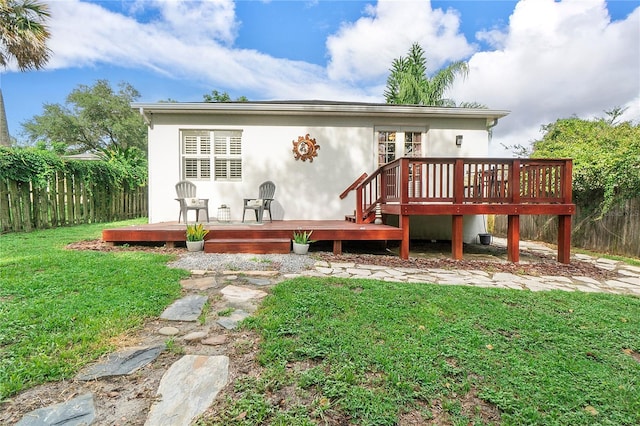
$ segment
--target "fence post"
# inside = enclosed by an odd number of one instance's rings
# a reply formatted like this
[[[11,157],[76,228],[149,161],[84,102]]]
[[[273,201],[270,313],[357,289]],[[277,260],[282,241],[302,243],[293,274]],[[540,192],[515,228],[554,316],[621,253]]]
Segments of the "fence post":
[[[7,183],[4,179],[0,179],[0,232],[10,231],[12,228],[11,224],[12,222],[11,218],[10,201],[9,202],[11,195]]]

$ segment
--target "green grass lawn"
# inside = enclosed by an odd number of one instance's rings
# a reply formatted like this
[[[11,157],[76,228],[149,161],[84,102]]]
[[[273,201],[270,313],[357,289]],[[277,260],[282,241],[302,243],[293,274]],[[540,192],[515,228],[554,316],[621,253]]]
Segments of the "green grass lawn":
[[[264,369],[237,378],[216,416],[202,419],[199,424],[290,425],[330,424],[393,425],[400,419],[456,425],[495,423],[510,425],[640,425],[640,297],[560,292],[532,292],[423,284],[403,284],[364,280],[300,278],[278,284],[257,314],[244,324],[263,336],[258,359]],[[0,401],[36,384],[71,377],[85,364],[112,350],[117,336],[141,326],[146,319],[158,316],[180,293],[179,280],[188,272],[166,268],[168,256],[134,251],[100,252],[66,250],[67,243],[99,237],[101,229],[134,222],[119,222],[0,236]]]
[[[424,423],[462,425],[496,423],[508,425],[640,425],[640,362],[634,358],[640,350],[640,297],[562,292],[537,292],[419,284],[389,283],[370,280],[299,278],[278,284],[256,316],[244,322],[263,336],[258,360],[264,368],[260,375],[240,378],[216,415],[200,420],[199,424],[288,425],[333,424],[393,425],[407,415]]]
[[[186,271],[170,269],[165,266],[169,256],[138,252],[103,252],[79,251],[64,249],[68,243],[100,237],[103,228],[142,222],[131,221],[106,224],[87,225],[24,233],[0,235],[0,402],[19,391],[40,383],[72,377],[79,368],[112,349],[112,339],[126,331],[139,327],[147,318],[159,315],[165,307],[180,295],[179,279],[187,275]]]

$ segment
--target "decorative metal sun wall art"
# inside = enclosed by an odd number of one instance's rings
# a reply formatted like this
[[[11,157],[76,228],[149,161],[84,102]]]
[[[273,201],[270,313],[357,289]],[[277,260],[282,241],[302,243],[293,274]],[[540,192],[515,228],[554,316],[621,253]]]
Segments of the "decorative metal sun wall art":
[[[292,151],[296,160],[302,159],[302,161],[306,161],[308,158],[312,163],[314,158],[318,155],[316,151],[320,149],[320,147],[316,142],[315,138],[310,138],[309,133],[304,136],[299,136],[297,141],[292,141],[293,145]]]

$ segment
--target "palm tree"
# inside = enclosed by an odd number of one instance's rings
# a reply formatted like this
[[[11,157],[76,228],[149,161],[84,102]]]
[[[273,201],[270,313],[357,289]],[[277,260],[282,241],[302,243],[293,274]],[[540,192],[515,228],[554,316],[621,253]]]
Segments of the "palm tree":
[[[445,91],[450,88],[458,75],[464,78],[468,75],[468,64],[463,61],[453,62],[446,67],[437,71],[431,78],[427,77],[425,52],[418,43],[413,43],[406,58],[401,57],[394,59],[384,94],[386,102],[392,104],[408,104],[438,106],[455,106],[455,102],[450,99],[444,98]]]
[[[46,43],[50,36],[48,29],[44,23],[50,16],[48,5],[32,0],[0,0],[0,66],[6,68],[11,59],[15,60],[20,71],[43,68],[49,59],[50,53]],[[2,99],[2,94],[0,88],[0,103],[2,107],[0,111],[0,145],[10,146],[7,122]]]

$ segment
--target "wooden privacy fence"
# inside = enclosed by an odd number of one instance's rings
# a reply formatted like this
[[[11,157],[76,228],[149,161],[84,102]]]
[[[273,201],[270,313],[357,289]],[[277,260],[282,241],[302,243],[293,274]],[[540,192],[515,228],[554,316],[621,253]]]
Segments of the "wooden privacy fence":
[[[0,226],[2,233],[32,230],[88,223],[106,222],[148,216],[147,187],[129,188],[125,182],[119,189],[84,181],[78,175],[62,172],[55,172],[45,185],[36,185],[32,182],[22,182],[9,179],[0,179]]]
[[[613,254],[640,258],[640,198],[628,199],[623,203],[613,208],[600,219],[596,220],[591,213],[593,209],[578,205],[573,223],[571,236],[572,244],[575,247]],[[522,216],[520,222],[522,239],[545,241],[553,243],[558,230],[557,216]],[[494,232],[499,235],[504,235],[507,231],[507,216],[496,216]]]

